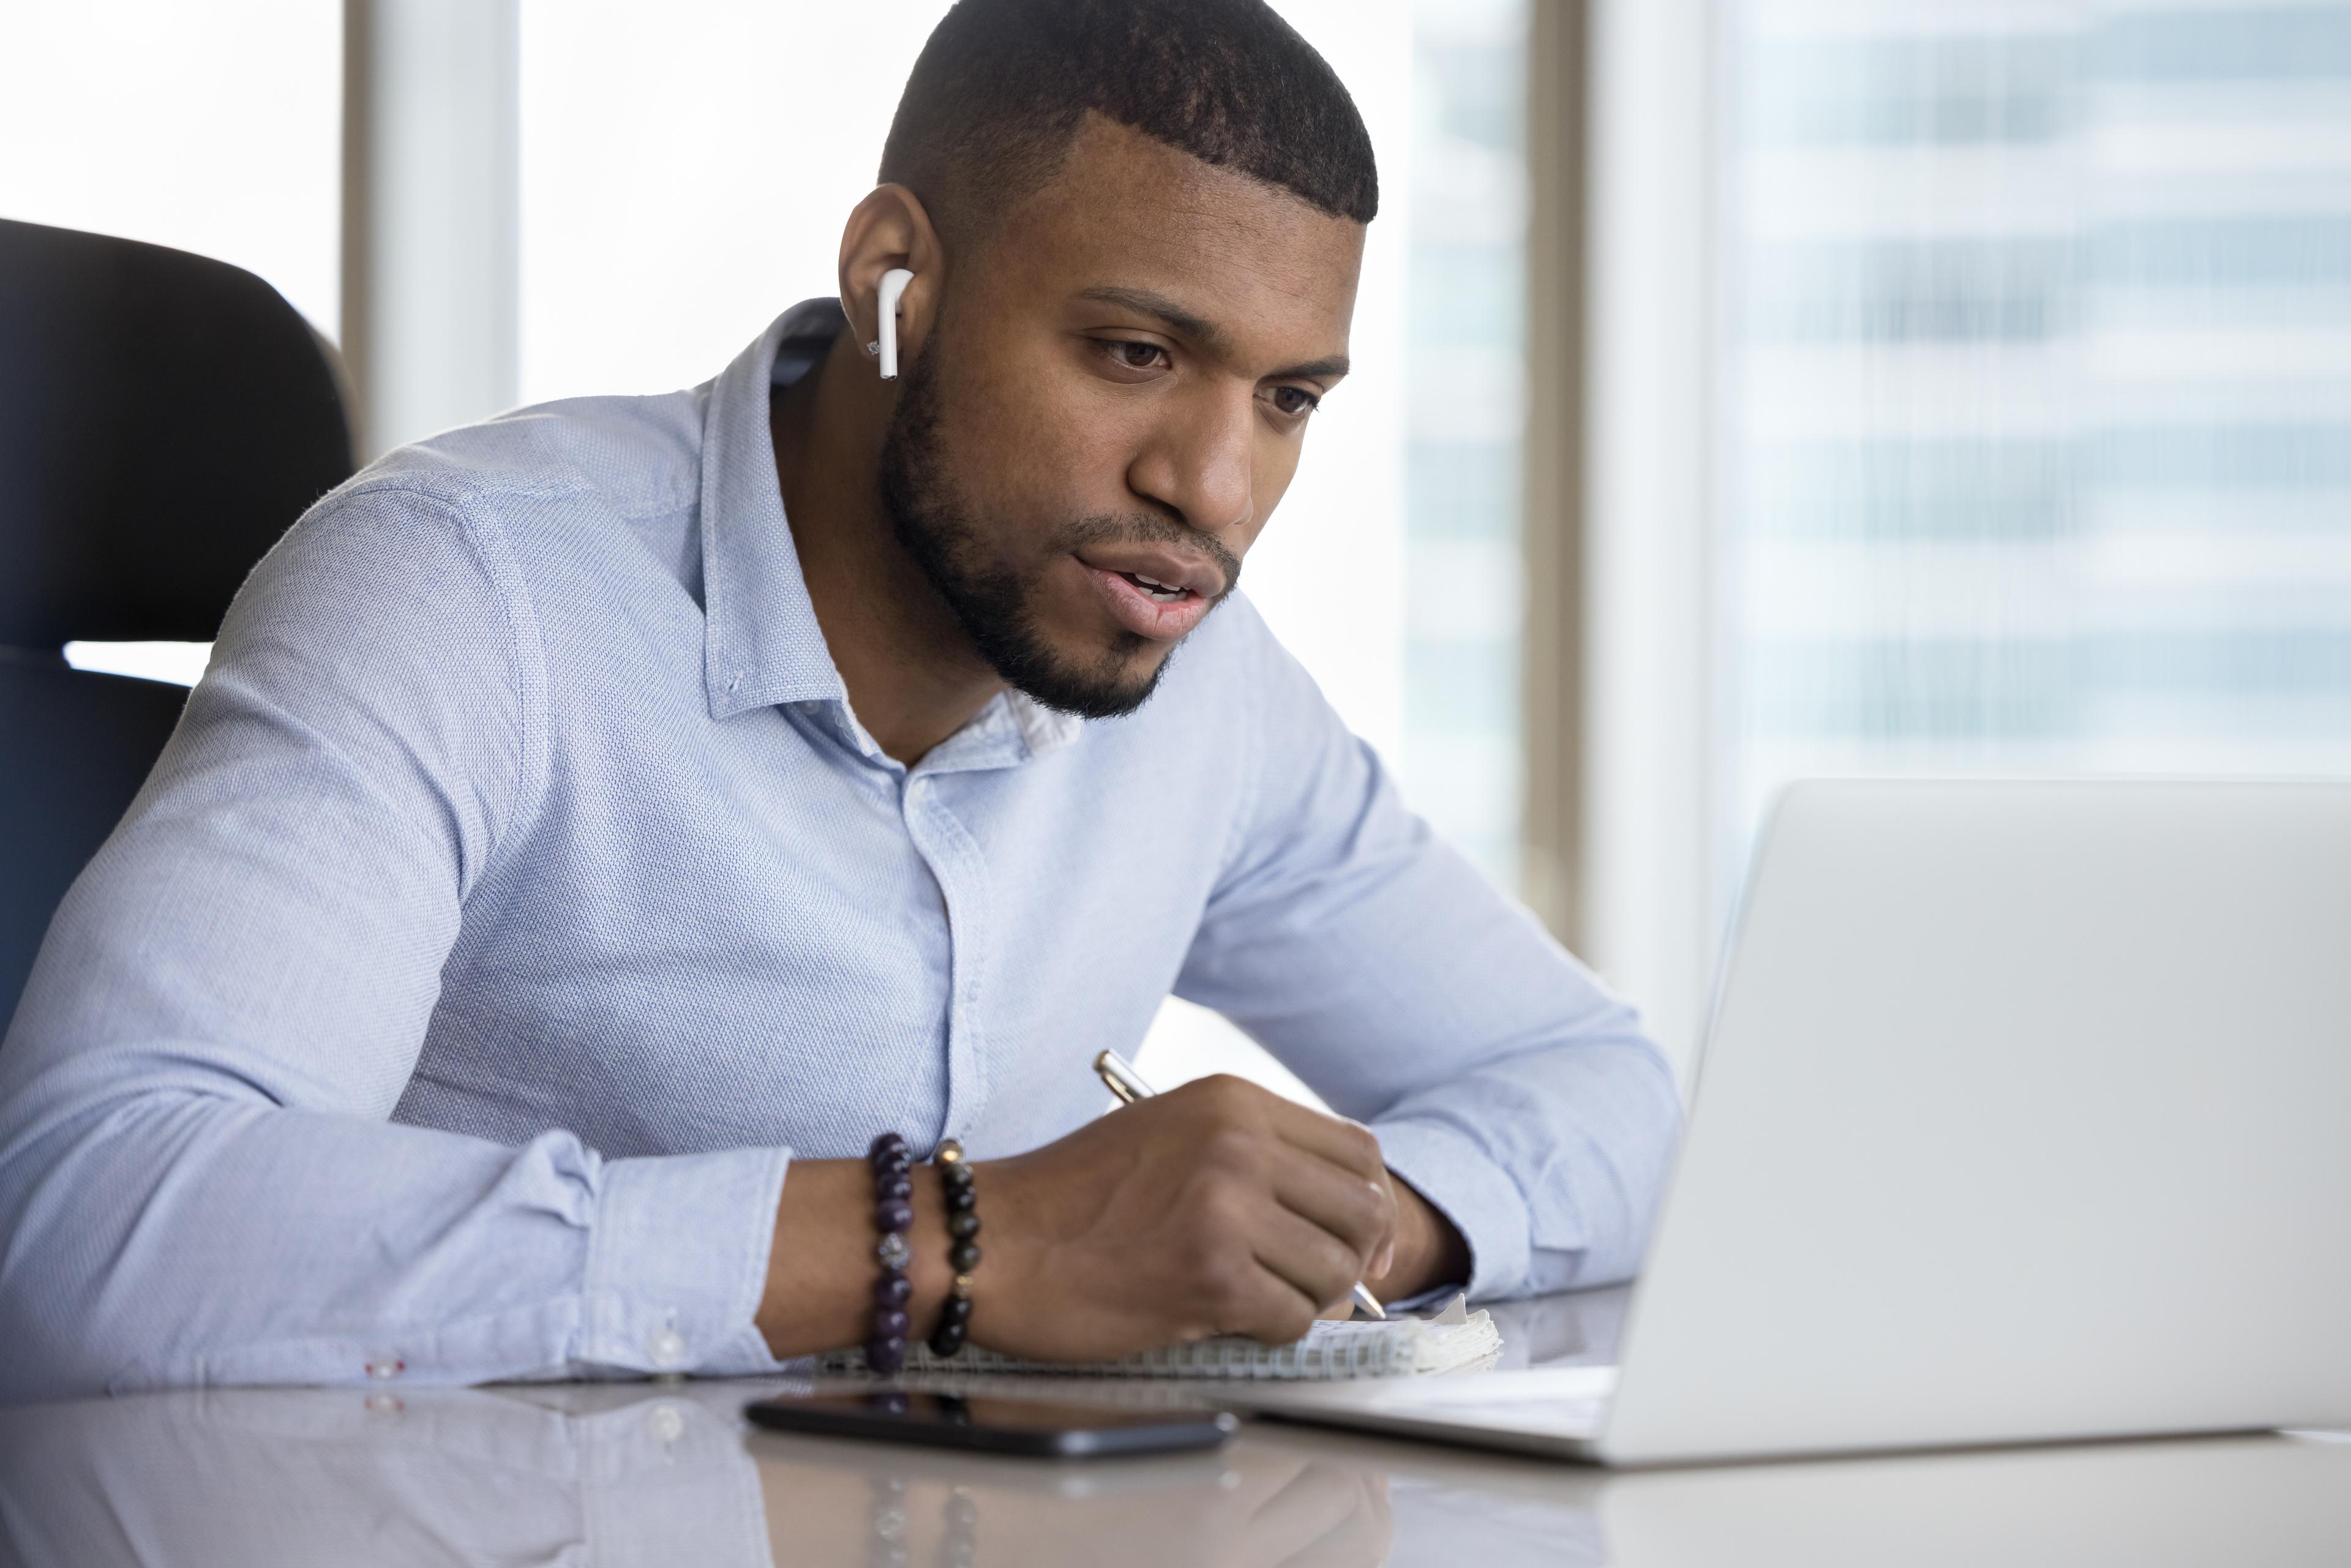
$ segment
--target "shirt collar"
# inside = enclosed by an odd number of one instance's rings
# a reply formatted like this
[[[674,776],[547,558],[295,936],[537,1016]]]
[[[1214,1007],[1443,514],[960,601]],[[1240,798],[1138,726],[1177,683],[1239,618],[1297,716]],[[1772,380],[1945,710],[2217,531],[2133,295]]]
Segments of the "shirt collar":
[[[785,517],[769,427],[769,395],[772,372],[804,373],[845,321],[837,300],[817,298],[788,309],[713,382],[705,416],[701,499],[705,620],[705,685],[711,716],[722,720],[756,707],[803,701],[846,702],[846,692],[820,629]]]
[[[817,622],[783,508],[769,424],[770,387],[789,384],[820,362],[846,321],[837,299],[804,300],[785,312],[713,382],[705,417],[701,501],[705,622],[705,690],[711,716],[719,721],[757,707],[794,703],[837,703],[860,749],[880,753],[849,711],[846,691]],[[1055,751],[1078,737],[1083,721],[1040,706],[1024,694],[1008,691],[985,706],[963,732],[998,733],[1014,743],[1015,760]]]

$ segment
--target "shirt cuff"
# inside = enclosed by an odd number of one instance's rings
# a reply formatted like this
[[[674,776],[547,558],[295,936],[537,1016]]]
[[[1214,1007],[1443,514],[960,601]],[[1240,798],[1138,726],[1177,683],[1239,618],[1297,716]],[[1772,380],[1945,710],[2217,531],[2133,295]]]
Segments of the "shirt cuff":
[[[1447,1282],[1394,1305],[1405,1309],[1464,1289],[1473,1300],[1510,1295],[1521,1289],[1531,1260],[1531,1215],[1525,1200],[1513,1179],[1467,1136],[1443,1123],[1407,1119],[1373,1124],[1387,1166],[1457,1228],[1467,1244],[1471,1260],[1469,1280]]]
[[[737,1375],[769,1373],[778,1367],[754,1322],[764,1292],[780,1192],[790,1152],[771,1148],[617,1160],[605,1163],[583,1290],[581,1362],[620,1372]]]

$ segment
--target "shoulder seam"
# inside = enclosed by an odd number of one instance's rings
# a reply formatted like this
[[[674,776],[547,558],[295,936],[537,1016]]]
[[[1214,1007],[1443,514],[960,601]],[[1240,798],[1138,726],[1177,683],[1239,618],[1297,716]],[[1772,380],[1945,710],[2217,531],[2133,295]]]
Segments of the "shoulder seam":
[[[314,514],[334,509],[336,504],[361,496],[402,495],[431,509],[449,525],[493,592],[505,625],[509,672],[518,720],[513,755],[511,792],[493,826],[486,852],[458,892],[462,903],[510,841],[534,820],[543,799],[548,751],[543,639],[528,589],[508,547],[504,529],[492,517],[469,512],[457,498],[428,486],[412,484],[405,476],[332,493],[314,507]],[[575,493],[585,486],[496,486],[476,488],[473,495],[538,496]]]

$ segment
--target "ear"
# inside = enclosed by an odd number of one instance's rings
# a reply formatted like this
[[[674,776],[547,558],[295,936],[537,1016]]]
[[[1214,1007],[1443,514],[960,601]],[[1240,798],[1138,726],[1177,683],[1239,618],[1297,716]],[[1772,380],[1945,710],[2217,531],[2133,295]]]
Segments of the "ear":
[[[904,185],[885,184],[875,188],[853,208],[843,232],[839,262],[840,298],[856,343],[862,350],[879,342],[881,312],[878,298],[884,276],[901,267],[914,274],[899,297],[896,314],[897,357],[902,367],[921,350],[939,298],[944,254],[930,218],[918,198]]]

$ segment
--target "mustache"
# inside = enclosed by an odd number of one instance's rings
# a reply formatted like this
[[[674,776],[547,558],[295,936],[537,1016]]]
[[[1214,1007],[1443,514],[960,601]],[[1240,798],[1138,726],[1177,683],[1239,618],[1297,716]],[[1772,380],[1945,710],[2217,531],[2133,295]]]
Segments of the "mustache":
[[[1219,602],[1238,586],[1242,559],[1212,535],[1164,516],[1140,512],[1125,516],[1103,515],[1081,518],[1057,528],[1051,538],[1050,555],[1072,553],[1089,547],[1121,544],[1159,544],[1203,556],[1219,570],[1223,585],[1213,602]]]

